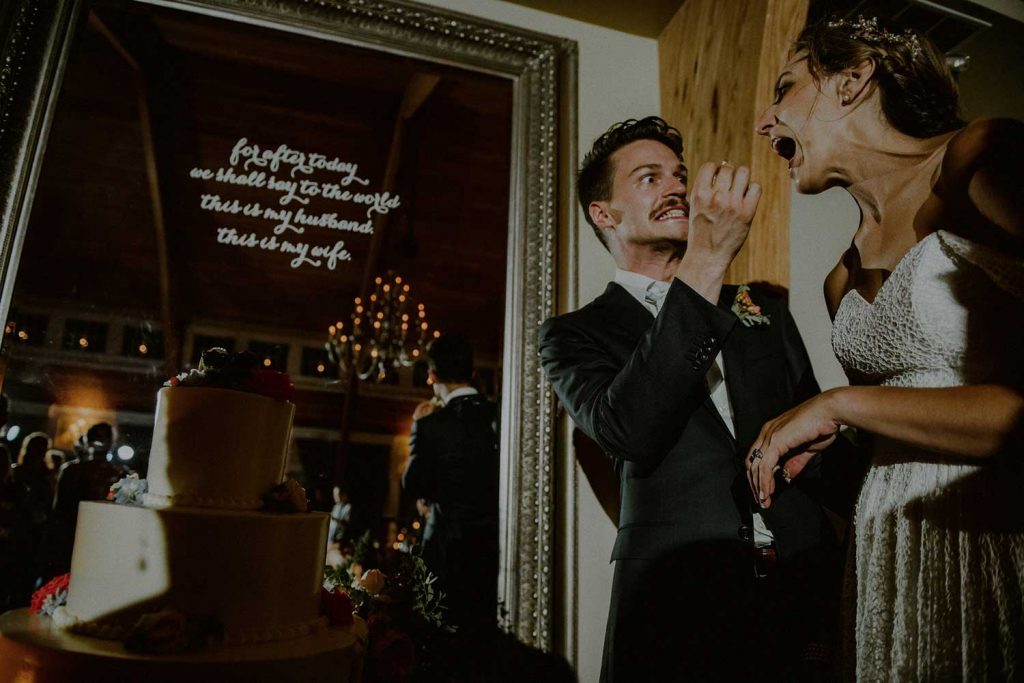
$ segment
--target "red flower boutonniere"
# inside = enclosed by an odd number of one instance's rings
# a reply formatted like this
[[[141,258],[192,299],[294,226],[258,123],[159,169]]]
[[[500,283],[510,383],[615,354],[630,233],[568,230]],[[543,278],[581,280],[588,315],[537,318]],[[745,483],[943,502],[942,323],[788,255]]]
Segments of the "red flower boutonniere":
[[[749,292],[751,288],[747,285],[739,285],[731,310],[737,316],[742,324],[747,327],[751,327],[757,325],[770,325],[770,316],[762,313],[761,307],[755,304],[751,298]]]

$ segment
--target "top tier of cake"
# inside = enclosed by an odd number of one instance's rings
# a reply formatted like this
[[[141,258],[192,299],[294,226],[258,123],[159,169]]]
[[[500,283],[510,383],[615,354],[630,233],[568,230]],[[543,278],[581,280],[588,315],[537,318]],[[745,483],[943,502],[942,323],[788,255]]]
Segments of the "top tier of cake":
[[[148,474],[148,492],[144,499],[145,505],[152,507],[178,506],[249,510],[259,509],[262,505],[261,496],[283,479],[294,412],[294,404],[251,393],[227,389],[204,387],[166,387],[159,390]]]

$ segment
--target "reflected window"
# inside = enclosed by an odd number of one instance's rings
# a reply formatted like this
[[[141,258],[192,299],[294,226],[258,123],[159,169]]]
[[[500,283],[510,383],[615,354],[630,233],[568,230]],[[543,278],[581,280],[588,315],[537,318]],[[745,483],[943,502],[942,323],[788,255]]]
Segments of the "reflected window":
[[[70,351],[78,351],[90,353],[104,353],[106,348],[109,324],[101,322],[70,319],[65,320],[62,349]]]
[[[28,346],[45,346],[48,341],[47,329],[49,321],[48,316],[27,313],[13,312],[5,331],[7,336],[16,344]]]
[[[162,358],[164,353],[164,341],[163,334],[154,330],[136,326],[127,326],[123,332],[121,353],[125,356],[137,358]]]
[[[248,350],[257,356],[262,368],[282,372],[288,372],[287,364],[289,349],[289,345],[267,342],[255,341],[251,341],[248,346]]]
[[[327,351],[323,348],[305,347],[302,350],[302,355],[300,373],[305,376],[314,377],[324,377],[337,370],[330,361]]]

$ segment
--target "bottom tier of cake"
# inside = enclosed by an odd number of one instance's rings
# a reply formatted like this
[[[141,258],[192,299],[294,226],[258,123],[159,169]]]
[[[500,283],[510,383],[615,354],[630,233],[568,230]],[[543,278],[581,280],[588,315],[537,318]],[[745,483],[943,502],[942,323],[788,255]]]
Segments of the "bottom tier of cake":
[[[189,508],[154,509],[97,502],[80,505],[68,598],[66,627],[81,634],[120,640],[126,638],[141,616],[169,608],[193,619],[213,621],[222,632],[223,644],[232,645],[289,640],[317,634],[326,628],[323,619],[318,617],[328,517],[321,513],[282,514]]]
[[[366,624],[357,617],[353,625],[343,629],[331,628],[317,634],[285,642],[210,648],[201,651],[172,655],[138,655],[126,652],[120,643],[73,634],[57,628],[50,619],[22,609],[0,615],[0,683],[31,681],[35,683],[64,683],[68,681],[113,682],[144,681],[148,683],[206,683],[250,683],[254,681],[272,681],[276,683],[347,683],[359,681],[365,652]]]

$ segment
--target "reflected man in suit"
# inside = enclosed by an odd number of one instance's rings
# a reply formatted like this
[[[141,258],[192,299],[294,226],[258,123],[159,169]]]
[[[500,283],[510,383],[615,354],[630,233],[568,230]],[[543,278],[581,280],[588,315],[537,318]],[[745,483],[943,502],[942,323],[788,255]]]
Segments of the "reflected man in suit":
[[[472,388],[473,362],[472,348],[464,337],[445,334],[434,341],[427,350],[430,378],[439,407],[428,413],[418,410],[418,419],[414,420],[410,444],[410,459],[403,476],[403,486],[410,495],[418,500],[418,506],[427,519],[423,557],[428,567],[439,579],[440,588],[446,593],[451,621],[464,629],[496,627],[498,559],[498,493],[499,459],[497,406]]]
[[[747,327],[730,308],[739,290],[723,283],[726,270],[745,241],[760,197],[760,186],[749,182],[749,169],[727,163],[702,165],[689,189],[680,133],[656,116],[616,124],[593,144],[578,176],[579,198],[587,220],[619,268],[603,295],[581,309],[549,320],[540,329],[540,351],[544,370],[572,419],[611,459],[620,478],[621,509],[613,557],[615,568],[602,668],[603,682],[799,680],[808,645],[821,639],[823,626],[834,618],[827,596],[836,541],[821,508],[796,483],[785,487],[770,509],[758,510],[745,486],[743,459],[763,420],[819,392],[803,343],[782,298],[758,287],[748,292],[765,320]]]

